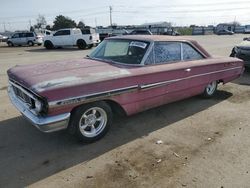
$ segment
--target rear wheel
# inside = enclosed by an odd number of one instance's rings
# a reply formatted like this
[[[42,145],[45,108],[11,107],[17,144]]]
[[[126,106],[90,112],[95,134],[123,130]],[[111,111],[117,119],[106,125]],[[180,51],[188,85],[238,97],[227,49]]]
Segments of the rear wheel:
[[[85,49],[86,47],[87,46],[85,41],[83,40],[78,40],[77,43],[77,47],[80,49]]]
[[[204,91],[202,96],[205,98],[209,98],[213,97],[217,90],[217,84],[218,86],[217,81],[212,81],[214,82],[209,83],[206,87]]]
[[[27,45],[28,43],[28,46],[34,46],[34,43],[32,41],[28,41]]]
[[[112,122],[112,112],[110,107],[107,103],[103,102],[94,102],[96,103],[87,104],[79,107],[74,111],[72,115],[69,129],[71,133],[73,133],[78,139],[78,140],[89,143],[97,140],[103,137],[108,131]]]
[[[7,43],[9,47],[13,47],[14,46],[13,43],[9,41],[8,43],[7,41]]]
[[[45,41],[44,43],[44,47],[47,49],[51,49],[55,47],[54,46],[51,41]]]

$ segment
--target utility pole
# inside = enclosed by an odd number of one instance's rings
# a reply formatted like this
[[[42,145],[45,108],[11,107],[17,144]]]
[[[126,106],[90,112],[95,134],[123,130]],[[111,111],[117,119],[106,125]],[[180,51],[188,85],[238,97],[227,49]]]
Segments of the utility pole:
[[[112,6],[109,6],[110,16],[110,26],[112,26]]]

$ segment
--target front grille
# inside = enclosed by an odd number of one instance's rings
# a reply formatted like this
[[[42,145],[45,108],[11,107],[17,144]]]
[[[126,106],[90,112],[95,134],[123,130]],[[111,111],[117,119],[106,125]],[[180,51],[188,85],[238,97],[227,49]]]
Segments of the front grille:
[[[35,106],[35,100],[28,95],[28,94],[18,87],[14,86],[16,85],[11,84],[14,92],[16,96],[17,97],[29,106],[29,107],[34,108]]]

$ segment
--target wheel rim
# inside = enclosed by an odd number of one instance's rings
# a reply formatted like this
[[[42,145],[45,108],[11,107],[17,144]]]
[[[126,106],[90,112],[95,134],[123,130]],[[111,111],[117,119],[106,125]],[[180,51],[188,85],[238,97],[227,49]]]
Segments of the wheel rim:
[[[206,91],[208,95],[212,95],[216,89],[216,81],[214,81],[209,84],[208,85],[206,88]]]
[[[83,115],[81,117],[79,123],[79,128],[82,134],[87,137],[94,137],[98,135],[103,131],[106,126],[107,122],[107,115],[105,111],[101,108],[97,107],[93,107],[85,111]]]
[[[31,46],[32,46],[32,42],[28,42],[28,45]]]

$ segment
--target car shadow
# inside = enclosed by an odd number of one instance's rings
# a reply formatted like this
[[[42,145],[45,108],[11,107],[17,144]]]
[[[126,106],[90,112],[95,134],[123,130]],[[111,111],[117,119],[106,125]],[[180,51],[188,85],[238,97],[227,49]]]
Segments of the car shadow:
[[[242,76],[239,78],[231,82],[236,84],[250,86],[250,69],[248,68],[247,70],[246,68]]]
[[[58,53],[62,52],[75,51],[79,51],[90,50],[88,49],[80,49],[76,47],[75,48],[73,47],[70,47],[66,48],[58,48],[50,49],[42,48],[38,48],[28,49],[24,51],[31,52],[47,52],[45,53],[52,52],[60,52]]]
[[[3,173],[0,174],[0,187],[23,187],[29,185],[52,175],[58,172],[76,165],[83,162],[91,160],[99,156],[120,146],[142,137],[146,136],[155,131],[191,116],[223,101],[232,96],[232,94],[226,91],[219,90],[213,99],[200,99],[200,97],[195,97],[166,105],[146,111],[130,117],[116,117],[113,126],[107,135],[97,142],[90,144],[85,144],[77,142],[73,137],[69,135],[64,131],[46,134],[39,131],[29,123],[21,116],[0,122],[0,168]]]

